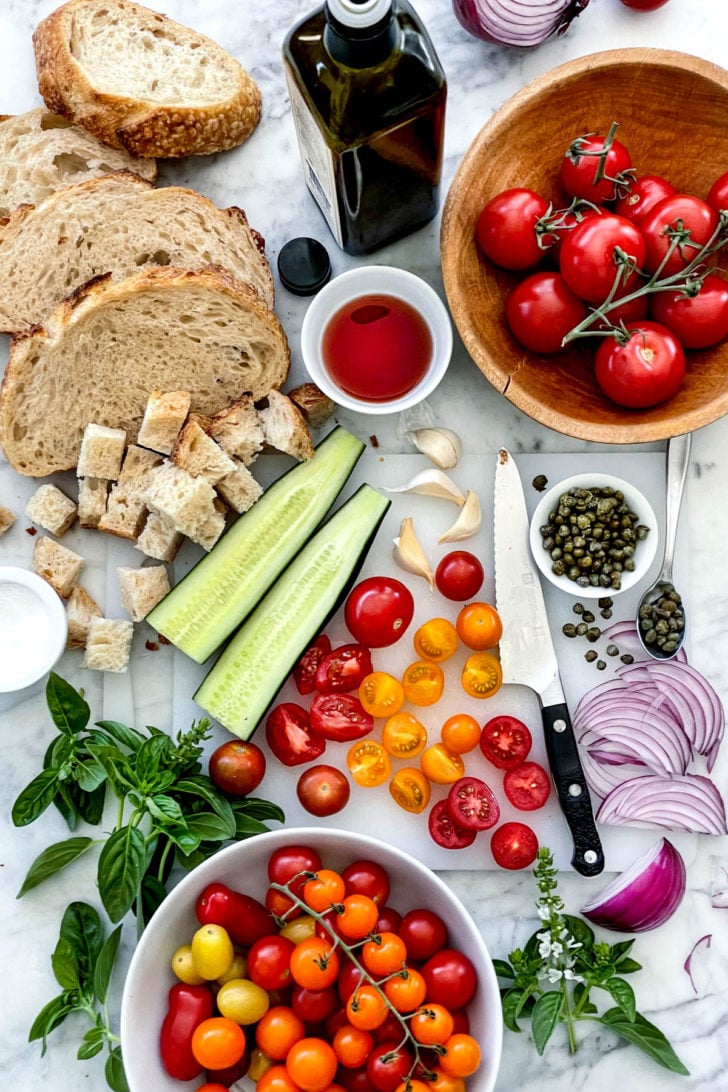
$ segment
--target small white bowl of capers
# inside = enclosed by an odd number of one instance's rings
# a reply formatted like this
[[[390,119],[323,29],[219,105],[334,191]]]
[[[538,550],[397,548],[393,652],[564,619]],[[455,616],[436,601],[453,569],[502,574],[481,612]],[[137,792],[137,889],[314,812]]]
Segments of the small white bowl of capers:
[[[609,474],[589,472],[564,479],[545,493],[535,509],[530,526],[530,547],[539,569],[550,582],[570,594],[578,594],[580,598],[612,597],[637,585],[646,577],[655,558],[659,538],[657,521],[653,508],[642,492],[628,482]]]

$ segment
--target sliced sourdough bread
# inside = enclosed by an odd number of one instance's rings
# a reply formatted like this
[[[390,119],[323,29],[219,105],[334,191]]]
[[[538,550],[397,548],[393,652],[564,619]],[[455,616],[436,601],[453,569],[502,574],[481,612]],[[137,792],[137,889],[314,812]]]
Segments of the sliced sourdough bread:
[[[257,400],[285,381],[291,361],[286,337],[276,316],[251,287],[213,266],[195,272],[168,267],[140,273],[117,283],[105,276],[88,283],[55,310],[45,328],[14,337],[0,393],[0,440],[7,459],[18,472],[31,476],[43,476],[76,466],[85,427],[90,422],[126,430],[128,441],[134,444],[151,391],[189,390],[192,411],[212,416],[246,390]]]
[[[51,311],[72,291],[99,274],[110,273],[116,281],[144,269],[165,266],[194,269],[214,264],[255,288],[270,307],[274,302],[274,287],[271,271],[262,249],[262,238],[250,228],[243,212],[236,208],[220,210],[208,199],[191,190],[174,186],[157,189],[129,171],[120,172],[71,186],[52,195],[36,207],[28,206],[16,210],[0,227],[0,331],[23,331],[44,323]]]
[[[20,115],[0,116],[0,216],[6,216],[20,205],[29,204],[36,205],[61,188],[115,171],[129,170],[152,182],[156,177],[156,163],[154,159],[138,159],[124,151],[107,147],[83,128],[56,114],[40,107]]]
[[[70,0],[40,23],[33,36],[38,82],[41,95],[50,108],[79,123],[104,142],[142,156],[176,157],[217,152],[243,143],[253,131],[260,117],[261,98],[257,85],[236,60],[216,42],[131,0]]]

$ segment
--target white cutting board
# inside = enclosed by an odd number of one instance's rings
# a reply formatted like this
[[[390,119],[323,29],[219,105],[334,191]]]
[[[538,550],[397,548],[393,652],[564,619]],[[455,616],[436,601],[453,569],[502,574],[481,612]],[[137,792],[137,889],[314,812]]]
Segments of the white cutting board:
[[[411,638],[418,624],[437,614],[454,620],[459,607],[428,587],[426,581],[397,569],[392,558],[392,543],[403,517],[411,515],[419,538],[434,565],[449,549],[464,548],[476,553],[485,565],[485,582],[479,597],[493,602],[492,499],[496,453],[481,456],[465,455],[451,475],[463,491],[474,489],[480,497],[484,520],[478,535],[460,544],[437,545],[438,536],[455,521],[459,509],[448,501],[411,495],[391,494],[392,504],[360,575],[392,574],[403,580],[415,594],[416,614],[410,629],[394,647],[373,651],[374,668],[397,674],[415,659]],[[438,848],[428,835],[426,814],[412,815],[399,808],[390,797],[386,785],[368,790],[353,784],[347,808],[328,819],[315,820],[298,804],[294,786],[303,767],[285,768],[269,753],[262,726],[253,738],[268,753],[268,772],[257,793],[282,805],[288,826],[319,823],[368,834],[407,850],[435,869],[495,869],[490,853],[488,831],[478,835],[472,847],[455,851]],[[520,470],[530,511],[541,496],[530,483],[540,473],[552,484],[574,473],[603,470],[629,480],[646,493],[659,519],[659,538],[663,538],[665,461],[662,453],[611,453],[579,455],[514,455]],[[464,650],[445,664],[446,688],[440,703],[425,709],[410,708],[428,728],[431,743],[439,740],[439,727],[451,713],[470,712],[482,723],[501,712],[517,716],[529,725],[534,741],[531,759],[546,765],[539,708],[535,695],[525,687],[505,686],[489,700],[469,699],[461,689],[458,670],[465,657]],[[567,697],[572,710],[581,694],[610,676],[615,660],[601,673],[583,659],[586,649],[596,647],[603,652],[604,642],[591,647],[584,639],[568,639],[561,634],[562,623],[578,620],[571,609],[579,595],[567,595],[548,584],[544,590]],[[466,773],[481,777],[492,787],[501,804],[501,819],[530,822],[542,843],[552,847],[558,867],[569,868],[572,849],[569,833],[554,796],[538,811],[526,814],[510,807],[502,791],[502,777],[477,750],[465,756]],[[432,464],[421,455],[380,455],[367,450],[341,497],[348,496],[363,481],[381,489],[403,485],[417,472]],[[661,835],[658,831],[602,827],[607,871],[622,870]],[[190,698],[206,671],[176,651],[174,655],[174,725],[180,728],[202,713]],[[676,562],[676,583],[688,598],[686,559],[687,510],[683,510]],[[633,616],[640,589],[616,598],[613,620]],[[326,629],[333,646],[351,641],[340,611]],[[344,768],[349,744],[329,743],[321,761]],[[670,835],[689,863],[697,846],[696,835]],[[306,703],[289,683],[276,699]],[[433,802],[447,793],[445,786],[433,786]],[[180,576],[192,559],[189,555],[179,563]],[[270,463],[267,470],[272,474],[284,464]],[[372,738],[380,736],[382,722],[378,722]]]

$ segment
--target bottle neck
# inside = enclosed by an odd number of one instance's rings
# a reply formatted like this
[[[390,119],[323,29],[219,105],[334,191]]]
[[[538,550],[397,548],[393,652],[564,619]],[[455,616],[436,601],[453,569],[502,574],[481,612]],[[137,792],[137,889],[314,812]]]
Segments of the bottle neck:
[[[393,50],[396,40],[396,24],[391,3],[381,18],[371,25],[359,26],[348,25],[335,15],[327,2],[324,7],[326,22],[324,33],[324,45],[332,57],[339,63],[352,68],[368,68],[382,62]]]

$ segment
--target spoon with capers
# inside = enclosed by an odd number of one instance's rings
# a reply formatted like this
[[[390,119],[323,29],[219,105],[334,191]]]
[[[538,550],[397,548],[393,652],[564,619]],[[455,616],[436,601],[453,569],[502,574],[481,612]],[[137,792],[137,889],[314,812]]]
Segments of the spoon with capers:
[[[683,645],[686,631],[686,616],[682,599],[673,582],[673,564],[678,522],[690,456],[692,435],[689,433],[669,439],[667,448],[666,471],[666,524],[664,553],[661,567],[656,580],[643,594],[639,602],[637,613],[637,629],[641,645],[651,657],[661,660],[673,659]]]

